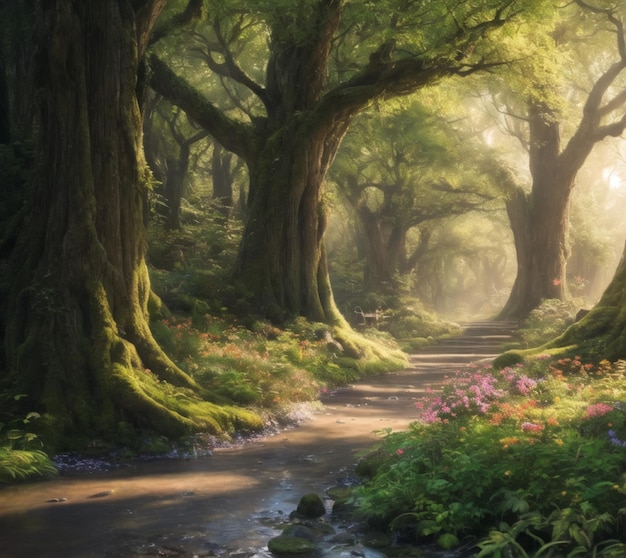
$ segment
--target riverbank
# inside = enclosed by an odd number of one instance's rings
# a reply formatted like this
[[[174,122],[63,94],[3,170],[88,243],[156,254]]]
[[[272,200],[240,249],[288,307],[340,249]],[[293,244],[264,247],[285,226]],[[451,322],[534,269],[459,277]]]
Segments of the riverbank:
[[[478,338],[454,340],[412,357],[410,367],[403,371],[369,379],[324,395],[321,406],[308,420],[269,437],[252,440],[240,446],[216,448],[207,457],[136,463],[129,467],[89,474],[65,474],[55,480],[8,487],[0,491],[0,537],[5,558],[60,557],[84,558],[158,556],[225,556],[240,558],[269,556],[267,541],[279,533],[303,494],[314,493],[324,496],[328,488],[354,481],[354,468],[361,454],[367,451],[379,438],[375,431],[405,429],[417,416],[415,401],[430,386],[436,385],[446,375],[472,361],[491,358],[498,352],[494,349],[504,339],[483,333],[481,349]],[[333,502],[326,498],[329,509]]]

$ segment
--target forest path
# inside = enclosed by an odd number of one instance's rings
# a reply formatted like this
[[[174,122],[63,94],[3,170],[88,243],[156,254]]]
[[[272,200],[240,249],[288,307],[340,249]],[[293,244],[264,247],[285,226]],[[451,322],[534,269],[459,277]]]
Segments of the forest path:
[[[233,558],[268,557],[267,540],[278,534],[277,525],[286,520],[303,494],[315,492],[323,496],[326,489],[350,480],[359,454],[377,441],[376,430],[404,430],[416,417],[415,401],[430,387],[436,387],[448,375],[470,363],[492,360],[514,333],[515,324],[494,322],[466,324],[464,335],[428,346],[410,357],[410,365],[403,371],[370,378],[333,392],[323,398],[323,408],[297,427],[235,447],[215,450],[212,456],[198,459],[138,463],[128,468],[91,474],[66,475],[54,480],[0,488],[0,557],[5,558],[132,558],[142,556],[213,556]]]

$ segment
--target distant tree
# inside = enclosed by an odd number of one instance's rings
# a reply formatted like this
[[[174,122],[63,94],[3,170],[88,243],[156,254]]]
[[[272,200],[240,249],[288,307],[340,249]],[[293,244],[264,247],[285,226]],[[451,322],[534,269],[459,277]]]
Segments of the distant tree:
[[[507,202],[507,208],[515,240],[518,266],[517,276],[508,301],[500,313],[501,318],[524,318],[545,299],[566,297],[567,292],[566,265],[569,254],[568,237],[570,199],[578,173],[596,144],[606,138],[620,136],[626,126],[624,77],[626,68],[626,49],[623,22],[624,8],[622,4],[600,9],[589,2],[577,0],[551,27],[550,42],[538,43],[538,59],[520,65],[518,77],[508,77],[506,86],[494,97],[500,114],[504,114],[507,130],[518,137],[527,150],[532,185],[529,191],[522,187],[513,190]],[[599,42],[602,35],[606,35],[614,43]],[[571,109],[580,107],[583,114],[574,115]],[[602,44],[602,56],[598,58],[596,48]],[[589,77],[588,83],[580,83],[580,76]],[[594,44],[593,59],[589,55],[589,47]],[[569,138],[565,143],[562,138],[565,131]]]
[[[194,129],[188,122],[186,126],[179,121],[186,118],[180,109],[166,112],[164,104],[155,99],[147,113],[144,126],[144,142],[147,161],[158,183],[158,189],[163,195],[164,203],[157,206],[165,209],[165,226],[170,229],[180,229],[180,221],[181,201],[184,195],[191,154],[191,147],[197,142],[206,138],[208,134],[205,130]],[[157,125],[155,121],[158,117],[168,130],[167,138],[172,140],[165,146],[164,132],[156,129]]]
[[[245,216],[246,198],[247,192],[245,188],[241,185],[238,192],[234,191],[237,181],[237,176],[240,172],[243,166],[241,160],[234,156],[234,154],[224,149],[216,142],[213,147],[211,171],[212,182],[213,186],[212,191],[212,198],[216,202],[218,210],[225,219],[229,219],[233,215]]]
[[[459,135],[442,119],[429,114],[415,99],[389,110],[372,112],[361,116],[352,127],[338,154],[330,175],[338,184],[338,190],[350,204],[358,218],[360,238],[364,246],[365,266],[364,287],[367,292],[391,293],[397,290],[398,282],[404,283],[428,250],[432,230],[439,223],[474,210],[505,209],[502,202],[488,203],[501,196],[497,168],[488,160],[489,168],[484,166],[478,147]]]
[[[375,101],[402,96],[451,76],[464,76],[496,65],[513,56],[504,50],[507,43],[497,38],[510,19],[529,18],[543,3],[538,1],[494,0],[419,3],[391,0],[378,2],[331,0],[248,2],[233,1],[210,3],[210,23],[200,46],[205,64],[225,82],[228,95],[242,99],[240,117],[225,114],[201,89],[197,79],[184,78],[183,62],[176,61],[163,42],[161,57],[151,57],[151,84],[158,92],[180,106],[224,146],[247,162],[250,179],[247,221],[235,273],[237,278],[252,295],[251,308],[277,321],[297,314],[339,326],[345,323],[334,302],[328,274],[323,238],[327,221],[322,196],[324,178],[354,117]],[[267,38],[267,44],[260,43],[258,37]]]

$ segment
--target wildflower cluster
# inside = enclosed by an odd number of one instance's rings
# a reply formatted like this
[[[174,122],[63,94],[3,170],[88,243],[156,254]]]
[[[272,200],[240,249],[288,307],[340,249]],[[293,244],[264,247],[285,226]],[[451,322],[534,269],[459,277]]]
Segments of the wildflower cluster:
[[[585,418],[589,419],[606,415],[614,410],[614,406],[604,403],[597,403],[588,406],[585,412]]]
[[[496,426],[501,424],[504,422],[510,422],[517,423],[527,418],[537,406],[537,401],[533,399],[528,399],[518,403],[514,403],[507,401],[503,401],[498,403],[494,406],[490,415],[489,422],[492,425]]]
[[[524,396],[529,396],[541,382],[532,378],[518,369],[507,367],[496,373],[490,369],[476,370],[471,367],[468,371],[459,372],[445,383],[440,394],[427,393],[427,398],[417,403],[417,407],[421,414],[421,418],[424,422],[429,423],[444,421],[464,415],[483,415],[494,410],[494,422],[498,423],[505,418],[518,414],[519,410],[534,404],[534,400],[527,400],[522,403],[507,407],[506,405],[498,410],[498,402],[505,399],[508,394]]]
[[[425,423],[445,422],[460,416],[486,414],[493,402],[506,396],[506,391],[497,387],[498,381],[491,373],[480,371],[476,372],[471,370],[466,372],[458,372],[443,388],[440,395],[436,395],[431,391],[426,400],[419,401],[416,405],[421,414],[421,418]]]
[[[587,555],[590,548],[611,538],[621,541],[618,550],[625,556],[626,538],[618,527],[626,486],[626,402],[626,370],[607,363],[587,364],[576,358],[556,361],[541,357],[528,365],[509,367],[501,370],[473,367],[447,378],[440,391],[431,390],[417,405],[421,420],[415,422],[408,433],[388,433],[388,465],[383,464],[368,484],[359,491],[360,509],[377,518],[415,519],[417,532],[427,522],[430,533],[450,533],[456,536],[490,536],[503,526],[510,526],[511,542],[521,531],[531,537],[510,544],[529,544],[529,551],[536,551],[532,541],[557,541],[564,553]],[[606,519],[606,529],[585,534],[586,548],[574,537],[558,540],[563,526],[578,534],[579,524],[593,525]],[[454,510],[446,515],[440,510]]]
[[[522,432],[533,433],[539,433],[543,431],[545,427],[544,425],[526,421],[527,422],[525,422],[521,424],[521,428]]]

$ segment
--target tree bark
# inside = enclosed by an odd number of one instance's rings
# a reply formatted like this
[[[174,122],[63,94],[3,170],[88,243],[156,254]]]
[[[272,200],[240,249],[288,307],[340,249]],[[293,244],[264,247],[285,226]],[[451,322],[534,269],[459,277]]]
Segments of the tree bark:
[[[37,13],[39,29],[37,66],[38,116],[35,174],[28,216],[9,266],[13,287],[8,300],[4,349],[9,382],[18,393],[27,393],[46,415],[51,439],[79,434],[114,439],[120,424],[130,424],[169,436],[180,436],[198,427],[216,431],[220,427],[203,406],[196,416],[163,392],[164,384],[187,389],[185,400],[191,400],[191,390],[200,391],[193,379],[177,368],[154,341],[148,325],[151,292],[146,263],[142,205],[149,179],[141,144],[142,119],[137,96],[138,64],[151,25],[165,0],[78,2],[59,0],[43,4]]]
[[[603,104],[603,95],[626,65],[626,58],[610,67],[595,84],[587,99],[580,124],[565,148],[561,149],[558,117],[553,111],[543,103],[531,103],[528,114],[530,140],[529,163],[532,179],[532,190],[528,196],[516,191],[506,204],[516,245],[518,269],[513,288],[506,304],[499,315],[499,319],[523,319],[545,299],[554,298],[562,299],[567,293],[566,278],[566,267],[568,255],[569,202],[577,174],[596,143],[608,136],[622,131],[626,125],[626,118],[608,125],[602,125],[601,120],[623,104],[624,96],[620,95]]]
[[[624,252],[613,279],[597,304],[583,319],[569,327],[564,334],[541,348],[542,351],[563,350],[588,358],[602,358],[611,361],[626,359],[626,244]]]
[[[224,220],[229,220],[235,209],[233,187],[234,181],[232,163],[233,156],[232,153],[227,152],[218,144],[214,142],[212,157],[212,178],[213,186],[212,197],[217,203],[217,207],[218,211]]]
[[[527,196],[520,190],[515,190],[507,202],[507,210],[514,237],[517,257],[517,275],[509,299],[499,315],[503,319],[519,319],[525,317],[545,299],[562,299],[566,292],[566,264],[568,256],[567,244],[569,221],[569,200],[579,166],[575,165],[571,167],[559,160],[560,152],[559,125],[554,116],[546,107],[532,104],[529,111],[531,146],[529,155],[531,174],[533,179],[532,192]]]
[[[344,130],[310,132],[297,126],[286,126],[270,138],[256,160],[248,162],[251,178],[247,220],[235,272],[238,279],[255,291],[254,304],[261,314],[279,322],[300,315],[312,320],[336,325],[344,323],[333,299],[325,258],[323,236],[326,225],[326,214],[321,200],[323,179]]]

